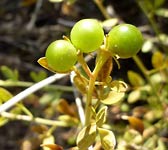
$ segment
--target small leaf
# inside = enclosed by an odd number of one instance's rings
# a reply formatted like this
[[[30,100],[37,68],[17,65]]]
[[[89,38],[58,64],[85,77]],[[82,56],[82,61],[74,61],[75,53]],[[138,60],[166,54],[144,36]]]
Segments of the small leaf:
[[[38,82],[46,78],[47,77],[47,73],[45,71],[41,71],[37,73],[35,72],[31,72],[30,75],[32,79],[36,82]]]
[[[80,75],[76,75],[73,79],[73,81],[75,85],[80,92],[84,94],[86,94],[87,90],[88,81],[83,77]]]
[[[154,4],[155,8],[159,8],[160,7],[164,4],[165,0],[154,0]]]
[[[163,17],[168,18],[168,9],[164,8],[159,8],[161,9],[157,9],[155,12],[156,15]]]
[[[55,142],[54,136],[52,135],[48,135],[50,136],[47,136],[43,139],[42,144],[42,146],[48,144],[54,144]],[[44,150],[52,150],[49,148],[44,146],[43,149]]]
[[[139,87],[137,86],[143,86],[145,83],[144,79],[141,77],[141,75],[133,71],[129,70],[127,73],[129,81],[131,84],[131,85],[137,87],[135,86]]]
[[[144,130],[144,125],[141,119],[138,118],[133,116],[122,116],[122,119],[127,120],[128,120],[132,128],[138,131],[142,134]]]
[[[64,149],[60,146],[56,144],[43,144],[39,146],[43,147],[43,150],[62,150]]]
[[[19,77],[18,72],[17,70],[13,70],[6,66],[2,66],[1,69],[1,71],[3,75],[6,79],[10,79],[16,81],[18,80],[18,75]]]
[[[110,18],[112,19],[108,19],[102,22],[103,29],[104,28],[107,30],[109,30],[119,22],[119,19],[117,18]]]
[[[63,0],[49,0],[50,2],[55,3],[59,3],[65,1]]]
[[[146,53],[152,50],[154,46],[153,42],[150,40],[146,40],[148,41],[145,41],[142,47],[142,52],[145,53]]]
[[[101,82],[106,82],[108,78],[109,77],[113,67],[112,60],[112,59],[110,56],[108,59],[102,67],[100,71],[99,72],[98,77],[98,81]]]
[[[104,124],[106,120],[107,110],[107,106],[103,106],[105,107],[102,107],[99,111],[96,116],[96,124],[99,128],[100,127]]]
[[[80,150],[87,150],[89,146],[90,146],[95,142],[96,134],[96,124],[92,123],[92,124],[88,126],[83,128],[79,133],[77,137],[77,145]]]
[[[152,56],[152,59],[151,59],[153,67],[156,68],[158,68],[164,65],[164,55],[160,52],[159,51],[155,52]]]
[[[2,104],[2,103],[7,101],[8,100],[14,96],[10,93],[10,92],[5,89],[0,87],[0,104]]]
[[[55,71],[49,67],[47,61],[46,62],[46,57],[42,57],[40,58],[39,58],[37,62],[43,67],[48,70],[54,73],[56,73],[56,71]]]
[[[116,140],[114,135],[112,131],[106,129],[98,128],[98,132],[100,137],[102,146],[104,150],[114,150],[114,148],[116,144]]]
[[[60,99],[59,102],[56,107],[57,107],[57,110],[62,113],[65,114],[69,115],[73,117],[77,117],[76,111],[73,106],[73,105],[68,104],[68,102],[64,99]]]
[[[106,98],[100,101],[104,104],[109,105],[111,105],[117,103],[122,100],[125,95],[125,93],[124,92],[110,91],[107,97],[108,98]]]
[[[58,118],[58,120],[65,122],[68,126],[73,126],[78,124],[79,122],[79,121],[76,117],[72,117],[68,115],[60,115]]]
[[[140,100],[141,96],[141,91],[139,90],[133,90],[135,91],[131,91],[128,96],[128,100],[127,98],[128,102],[129,103],[131,104],[136,102],[139,100]]]

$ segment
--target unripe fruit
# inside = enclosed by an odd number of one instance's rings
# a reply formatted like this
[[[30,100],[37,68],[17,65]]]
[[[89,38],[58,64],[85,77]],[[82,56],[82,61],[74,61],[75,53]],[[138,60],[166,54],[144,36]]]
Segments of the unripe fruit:
[[[73,26],[73,27],[71,31],[70,36],[72,42],[74,46],[82,52],[87,53],[92,52],[99,48],[103,42],[104,38],[104,32],[102,27],[98,21],[94,19],[84,19],[79,21]]]
[[[129,58],[137,54],[140,49],[141,49],[143,42],[143,37],[141,33],[138,28],[130,24],[122,24],[113,28],[109,33],[107,39],[107,49],[112,52],[113,55],[116,54],[121,58]]]
[[[49,67],[53,70],[57,72],[68,72],[76,62],[77,60],[77,52],[75,48],[69,41],[61,40],[57,40],[53,42],[48,46],[48,47],[46,51],[46,59]]]

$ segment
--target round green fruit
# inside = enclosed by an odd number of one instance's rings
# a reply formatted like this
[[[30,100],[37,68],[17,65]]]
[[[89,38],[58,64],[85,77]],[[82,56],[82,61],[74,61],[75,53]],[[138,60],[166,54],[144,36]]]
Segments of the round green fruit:
[[[53,42],[52,42],[48,47],[46,51],[46,59],[48,66],[48,67],[57,72],[68,72],[76,62],[77,60],[77,52],[75,48],[69,41],[61,40],[57,40]]]
[[[104,33],[103,29],[101,25],[97,20],[93,19],[85,19],[78,21],[73,27],[71,31],[70,36],[72,42],[74,46],[82,52],[87,53],[92,52],[99,48],[103,42],[104,38]]]
[[[112,52],[113,55],[117,54],[120,58],[129,58],[137,54],[140,49],[141,49],[143,42],[143,37],[141,33],[138,28],[130,24],[120,24],[122,25],[115,26],[109,33],[107,39],[107,46],[108,50]]]

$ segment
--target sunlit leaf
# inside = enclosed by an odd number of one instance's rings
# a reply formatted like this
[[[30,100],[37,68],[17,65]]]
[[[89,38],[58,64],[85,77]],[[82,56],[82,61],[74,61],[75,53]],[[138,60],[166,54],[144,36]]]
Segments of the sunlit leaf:
[[[25,7],[31,6],[32,5],[36,3],[38,1],[36,0],[21,0],[20,5],[20,6]]]
[[[149,52],[150,51],[154,48],[154,45],[152,41],[148,40],[146,41],[145,41],[142,47],[142,52],[145,53]]]
[[[0,88],[0,104],[2,104],[2,103],[7,101],[8,100],[14,96],[10,93],[10,92],[5,89],[1,87]]]
[[[125,95],[125,93],[124,92],[110,91],[107,97],[108,98],[106,98],[100,101],[104,104],[109,105],[111,105],[117,103],[121,101]]]
[[[128,100],[127,98],[128,102],[129,103],[134,103],[138,101],[139,99],[140,101],[141,95],[141,91],[139,90],[133,90],[135,91],[131,91],[128,96]]]
[[[159,67],[163,66],[164,62],[164,56],[161,52],[157,51],[153,53],[155,54],[152,55],[152,59],[151,59],[153,67],[155,68],[159,68]]]
[[[100,127],[104,124],[106,120],[107,110],[107,106],[105,106],[101,108],[98,112],[96,116],[96,124],[99,128]]]
[[[142,120],[136,117],[132,116],[122,116],[122,119],[127,120],[128,120],[132,128],[138,131],[142,134],[144,130],[144,125]]]
[[[96,135],[96,124],[92,123],[92,124],[88,126],[83,128],[79,133],[77,137],[77,145],[79,149],[80,150],[84,150],[88,149],[88,147],[92,145],[95,141]]]
[[[59,3],[65,1],[63,0],[49,0],[50,2],[55,3]]]
[[[110,18],[112,19],[108,19],[102,22],[103,28],[106,28],[104,29],[109,30],[119,22],[119,19],[117,18]]]
[[[141,75],[133,71],[129,70],[127,73],[129,81],[130,82],[132,86],[137,86],[135,87],[143,86],[145,83],[144,79],[141,77]]]
[[[164,8],[159,8],[161,9],[158,9],[155,11],[156,15],[163,17],[168,18],[168,9]]]
[[[50,148],[43,146],[43,145],[50,144],[54,144],[55,143],[55,139],[53,135],[48,135],[50,136],[46,136],[43,140],[42,143],[43,150],[52,150]]]
[[[60,146],[56,144],[43,144],[39,146],[43,147],[43,150],[62,150],[64,149]]]
[[[65,122],[67,125],[72,126],[76,125],[80,122],[79,121],[76,117],[74,117],[67,115],[60,115],[58,118],[58,120]]]
[[[98,132],[100,137],[102,146],[104,150],[114,150],[114,148],[116,144],[116,140],[114,135],[112,131],[106,129],[100,128],[98,128]]]

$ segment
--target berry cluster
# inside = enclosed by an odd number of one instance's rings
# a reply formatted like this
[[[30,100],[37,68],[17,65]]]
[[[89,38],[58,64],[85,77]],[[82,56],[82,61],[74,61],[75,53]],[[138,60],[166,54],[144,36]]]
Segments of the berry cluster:
[[[78,57],[77,56],[77,52],[79,51],[83,53],[89,53],[94,51],[98,49],[105,43],[104,50],[110,51],[110,52],[112,56],[117,55],[121,58],[129,58],[135,55],[139,51],[141,47],[143,42],[143,38],[141,33],[135,26],[128,24],[122,24],[114,27],[107,35],[108,36],[104,36],[104,32],[102,27],[101,25],[97,20],[93,19],[83,19],[76,23],[73,27],[70,34],[70,40],[57,40],[51,43],[48,47],[46,51],[46,59],[48,67],[52,69],[57,72],[69,72],[76,62]],[[105,42],[103,42],[104,40],[105,38]]]

